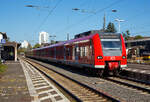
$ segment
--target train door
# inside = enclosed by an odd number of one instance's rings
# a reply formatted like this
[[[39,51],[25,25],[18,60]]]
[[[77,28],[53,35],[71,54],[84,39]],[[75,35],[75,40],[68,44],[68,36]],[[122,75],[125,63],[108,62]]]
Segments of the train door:
[[[79,62],[78,61],[79,57],[79,48],[77,43],[75,46],[75,61]]]
[[[75,61],[75,45],[73,45],[72,48],[72,60]]]
[[[56,46],[54,49],[54,57],[56,60]]]
[[[66,60],[66,46],[64,46],[64,60]]]
[[[87,46],[87,53],[88,57],[87,55],[88,62],[87,60],[88,64],[94,64],[94,52],[92,40],[91,39]]]

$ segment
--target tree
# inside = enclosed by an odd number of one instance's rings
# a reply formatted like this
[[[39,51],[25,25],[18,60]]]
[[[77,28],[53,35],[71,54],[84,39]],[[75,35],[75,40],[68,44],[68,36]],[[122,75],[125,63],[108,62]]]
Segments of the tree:
[[[30,43],[29,44],[27,48],[22,48],[21,46],[18,50],[18,54],[21,54],[26,52],[27,51],[32,49],[32,47]]]
[[[140,35],[136,35],[134,38],[135,40],[144,38]]]
[[[35,48],[39,48],[41,45],[37,43],[33,46],[34,50]]]
[[[31,50],[32,48],[31,44],[29,42],[27,49],[27,50]]]
[[[6,42],[9,42],[10,40],[9,36],[8,38],[7,36]]]
[[[27,49],[26,48],[22,48],[20,47],[17,52],[19,54],[24,53]]]
[[[127,40],[129,39],[130,35],[129,29],[128,31],[127,29],[125,33],[123,33],[123,36],[126,41]]]
[[[106,32],[110,32],[114,33],[117,32],[117,31],[113,23],[109,22],[109,23],[106,30],[104,31]]]

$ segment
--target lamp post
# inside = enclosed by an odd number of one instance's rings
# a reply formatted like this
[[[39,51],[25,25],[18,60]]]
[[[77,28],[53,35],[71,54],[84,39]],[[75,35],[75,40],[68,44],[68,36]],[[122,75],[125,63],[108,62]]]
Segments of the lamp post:
[[[118,22],[118,31],[120,34],[120,22],[124,22],[125,20],[116,19],[114,20]]]
[[[72,8],[72,10],[77,11],[79,11],[83,13],[89,13],[96,14],[96,12],[83,9],[77,8]]]
[[[55,38],[57,36],[55,35],[50,35],[49,38]],[[53,43],[52,43],[52,39],[51,41],[50,39],[51,42],[50,43],[53,44],[54,42],[55,43],[53,39],[53,42]]]
[[[106,13],[104,11],[103,23],[103,30],[105,33],[106,26],[105,28],[106,22]],[[112,9],[112,10],[110,11],[114,13],[118,11],[114,9]]]

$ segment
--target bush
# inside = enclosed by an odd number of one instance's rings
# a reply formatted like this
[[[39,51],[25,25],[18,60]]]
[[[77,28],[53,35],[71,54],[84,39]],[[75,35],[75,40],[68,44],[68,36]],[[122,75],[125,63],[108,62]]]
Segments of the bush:
[[[7,66],[2,64],[0,64],[0,74],[6,71]]]

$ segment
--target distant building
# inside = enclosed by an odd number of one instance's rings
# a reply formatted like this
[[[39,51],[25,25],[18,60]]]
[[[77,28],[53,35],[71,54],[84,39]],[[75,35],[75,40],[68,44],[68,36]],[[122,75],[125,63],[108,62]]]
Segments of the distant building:
[[[49,34],[46,32],[40,32],[39,35],[39,42],[40,46],[42,44],[50,42],[49,41]]]
[[[8,38],[6,32],[0,32],[0,40],[5,39],[6,42],[5,43],[1,45],[0,50],[0,59],[5,60],[13,60],[17,61],[17,50],[20,45],[21,44],[19,44],[15,42],[10,42],[9,40],[9,36]]]
[[[22,49],[23,48],[27,48],[29,45],[29,44],[25,39],[21,44]]]
[[[3,39],[7,40],[7,37],[6,32],[0,32],[0,41]]]
[[[3,36],[0,32],[0,40],[3,39]]]
[[[126,47],[128,51],[127,54],[128,52],[128,56],[129,54],[131,58],[133,55],[136,56],[142,56],[149,53],[150,55],[150,37],[144,37],[141,39],[136,39],[138,40],[131,39],[131,37],[129,38],[132,40],[129,40],[125,41]]]

